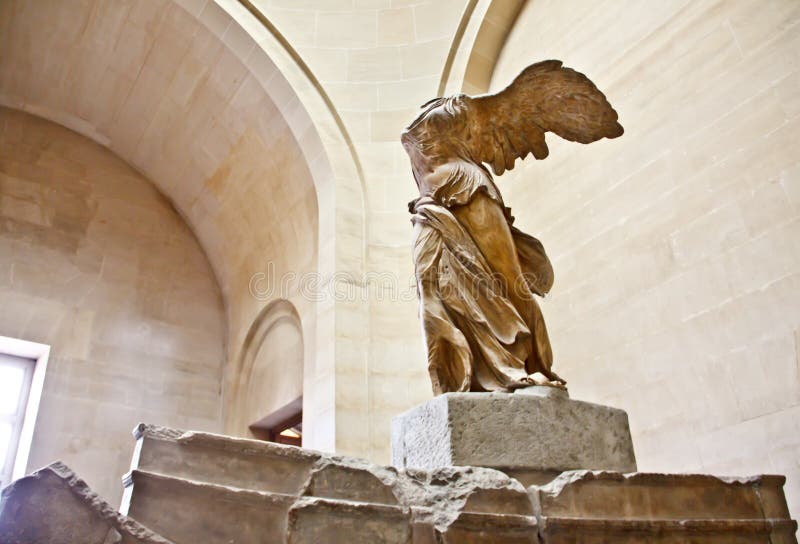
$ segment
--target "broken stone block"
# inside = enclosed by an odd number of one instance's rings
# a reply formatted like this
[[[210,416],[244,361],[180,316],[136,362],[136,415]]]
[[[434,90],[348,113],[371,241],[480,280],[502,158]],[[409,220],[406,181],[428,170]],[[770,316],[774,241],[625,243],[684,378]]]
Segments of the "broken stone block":
[[[394,490],[401,503],[411,507],[415,538],[414,543],[456,544],[478,542],[514,542],[537,543],[537,524],[529,498],[519,482],[496,470],[479,467],[445,467],[431,471],[411,469],[399,472]]]
[[[125,478],[126,494],[123,502],[122,511],[178,544],[195,544],[203,542],[235,542],[239,544],[262,544],[266,535],[284,535],[286,531],[286,519],[295,497],[284,494],[237,488],[142,471],[134,470]]]
[[[368,544],[375,543],[398,544],[411,544],[410,509],[401,507],[367,503],[325,499],[313,497],[304,497],[297,499],[289,512],[287,539],[288,544],[315,544],[324,542],[331,544]]]
[[[64,464],[56,462],[14,482],[3,490],[0,502],[0,541],[4,544],[171,544],[173,543],[120,513],[96,494]]]
[[[169,475],[181,478],[247,489],[268,491],[295,495],[301,493],[308,480],[312,468],[320,457],[318,452],[267,442],[230,437],[208,433],[183,431],[153,425],[139,424],[134,430],[136,446],[131,467],[142,471]]]
[[[397,505],[398,501],[392,490],[392,484],[397,478],[397,472],[357,459],[340,457],[328,458],[323,457],[315,465],[312,470],[307,485],[301,494],[315,497],[389,505]]]
[[[444,544],[487,544],[492,543],[515,544],[539,544],[536,519],[531,517],[500,514],[479,514],[463,512],[458,517],[445,531],[440,533],[440,541]]]
[[[131,473],[125,481],[126,488],[123,511],[180,544],[212,541],[246,543],[262,542],[265,534],[274,542],[345,542],[349,544],[382,542],[403,544],[493,542],[490,538],[507,538],[501,542],[536,542],[536,521],[527,491],[519,482],[493,469],[468,467],[450,467],[429,471],[402,471],[353,458],[331,455],[278,444],[141,425],[134,432],[137,442]],[[230,467],[249,470],[243,474],[233,473]]]
[[[385,467],[362,460],[250,440],[139,425],[133,469],[127,479],[122,511],[132,517],[121,516],[95,495],[63,465],[54,465],[12,485],[4,492],[0,515],[1,544],[192,544],[220,542],[242,544],[270,543],[419,544],[578,544],[622,543],[697,544],[746,543],[795,544],[796,523],[790,519],[783,491],[784,477],[721,478],[701,475],[632,474],[604,471],[566,471],[545,485],[524,486],[504,473],[490,468],[452,466],[428,470]],[[251,474],[232,474],[229,467],[251,466]],[[245,478],[252,475],[252,488]]]

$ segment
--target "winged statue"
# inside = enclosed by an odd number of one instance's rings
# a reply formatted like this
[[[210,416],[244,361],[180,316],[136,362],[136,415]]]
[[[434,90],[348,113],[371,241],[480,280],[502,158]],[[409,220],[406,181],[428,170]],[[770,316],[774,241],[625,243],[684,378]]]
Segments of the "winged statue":
[[[552,288],[554,277],[552,266],[540,241],[514,227],[510,208],[506,207],[488,167],[499,177],[530,153],[539,161],[549,155],[544,133],[552,132],[567,140],[587,144],[603,138],[616,138],[624,133],[617,114],[603,94],[585,75],[563,66],[561,61],[549,60],[528,66],[500,93],[477,96],[458,95],[433,99],[422,106],[423,111],[402,133],[401,141],[409,157],[420,196],[409,204],[414,230],[414,259],[422,326],[434,394],[470,391],[508,391],[537,384],[563,388],[566,382],[553,371],[553,355],[542,314],[534,295],[542,297]]]

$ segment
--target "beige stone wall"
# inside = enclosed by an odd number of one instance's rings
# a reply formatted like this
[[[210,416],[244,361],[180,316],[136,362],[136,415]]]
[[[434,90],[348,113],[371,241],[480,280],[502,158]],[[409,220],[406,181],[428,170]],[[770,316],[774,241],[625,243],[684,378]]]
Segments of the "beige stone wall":
[[[542,239],[554,262],[557,283],[543,307],[554,345],[557,371],[569,380],[572,396],[628,409],[640,470],[708,471],[716,474],[787,473],[787,497],[796,517],[800,511],[800,361],[800,164],[797,152],[800,135],[800,31],[800,4],[792,1],[600,2],[535,0],[527,3],[498,61],[490,87],[496,91],[530,62],[554,57],[587,74],[607,95],[619,113],[626,132],[621,139],[582,146],[549,138],[551,154],[544,162],[528,159],[498,183],[522,228]]]
[[[92,137],[149,177],[174,203],[198,237],[219,280],[227,315],[226,431],[239,433],[259,407],[236,408],[236,395],[243,385],[276,404],[284,390],[298,387],[298,351],[302,351],[308,439],[311,446],[388,461],[390,417],[430,397],[411,275],[410,225],[405,203],[417,194],[398,135],[424,101],[439,94],[444,69],[452,70],[446,89],[476,91],[489,80],[495,90],[531,61],[555,56],[588,73],[608,94],[628,131],[623,138],[586,147],[551,140],[551,158],[539,163],[527,162],[499,182],[523,229],[540,236],[554,259],[558,282],[543,311],[551,327],[559,371],[568,377],[574,396],[629,409],[643,469],[788,472],[790,501],[797,511],[798,442],[797,311],[797,171],[790,144],[797,136],[797,7],[789,1],[631,3],[536,0],[527,2],[496,67],[492,66],[519,0],[251,0],[268,24],[253,17],[239,0],[153,0],[131,3],[94,0],[77,5],[41,0],[0,2],[0,102],[47,117]],[[273,273],[356,273],[339,282],[355,299],[311,301],[295,287],[258,299],[249,291],[252,277],[273,262]],[[263,354],[260,385],[242,384],[264,309],[280,298],[295,306],[301,329]],[[276,381],[274,371],[285,351],[294,363],[287,382]]]
[[[217,276],[225,303],[228,344],[224,391],[226,413],[235,411],[240,357],[253,321],[270,301],[283,297],[292,301],[301,316],[307,366],[314,367],[317,305],[300,294],[296,283],[270,291],[265,297],[254,297],[250,288],[254,274],[267,273],[273,288],[285,273],[300,275],[317,270],[318,246],[334,238],[334,228],[327,228],[319,240],[316,176],[312,173],[312,160],[324,165],[317,136],[295,94],[258,42],[267,31],[257,28],[250,34],[213,0],[119,2],[100,0],[79,3],[43,0],[35,3],[14,0],[0,3],[0,104],[29,111],[79,131],[105,146],[147,176],[168,197],[195,232]]]
[[[310,446],[388,460],[390,417],[430,396],[413,295],[399,302],[397,288],[407,288],[411,277],[410,228],[404,203],[416,194],[397,135],[415,114],[417,105],[435,95],[452,36],[465,5],[459,0],[410,2],[258,2],[290,46],[308,66],[314,79],[304,78],[301,64],[282,58],[267,27],[242,15],[242,4],[231,0],[154,0],[132,4],[94,0],[66,10],[64,3],[43,1],[37,4],[15,1],[0,4],[0,103],[36,113],[82,132],[111,149],[149,177],[174,202],[198,236],[220,282],[226,308],[229,341],[224,386],[226,407],[236,407],[248,334],[264,306],[281,297],[296,306],[302,322],[306,421],[304,438]],[[252,297],[249,280],[272,261],[274,276],[320,271],[328,280],[334,271],[356,274],[340,282],[344,289],[363,287],[365,271],[394,277],[393,291],[372,299],[310,301],[295,289],[262,299]],[[330,115],[342,125],[323,122],[306,98],[319,90],[332,106]],[[242,429],[235,410],[226,417],[226,430]],[[335,132],[343,126],[345,133],[338,141]]]
[[[221,294],[208,262],[194,235],[164,196],[147,180],[106,149],[65,128],[21,112],[0,108],[0,334],[51,345],[52,349],[28,467],[30,471],[60,458],[80,472],[97,491],[114,503],[122,496],[121,476],[129,466],[133,443],[131,431],[139,421],[159,421],[181,427],[221,431],[220,377],[224,360],[224,316]]]
[[[344,315],[347,328],[337,340],[336,407],[336,451],[370,458],[377,462],[389,462],[390,420],[395,415],[431,397],[418,319],[411,253],[411,228],[406,203],[418,195],[399,136],[403,128],[416,116],[420,104],[437,95],[440,79],[458,24],[467,3],[462,0],[356,0],[304,0],[253,0],[253,4],[270,20],[309,67],[340,116],[355,149],[363,172],[366,209],[366,274],[354,288],[368,305],[368,313]],[[350,342],[366,331],[366,341]],[[366,292],[360,289],[366,282],[371,285]],[[344,233],[353,225],[343,224]]]

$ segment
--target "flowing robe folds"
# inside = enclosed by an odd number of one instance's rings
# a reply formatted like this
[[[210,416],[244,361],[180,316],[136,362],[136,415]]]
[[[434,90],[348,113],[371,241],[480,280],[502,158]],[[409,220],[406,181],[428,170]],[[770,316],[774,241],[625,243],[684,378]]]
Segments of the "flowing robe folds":
[[[511,231],[524,274],[516,285],[510,286],[499,277],[466,230],[447,207],[430,198],[422,198],[415,202],[413,221],[415,228],[414,256],[423,331],[427,347],[429,372],[435,392],[508,390],[529,385],[528,376],[534,372],[550,373],[552,354],[541,314],[532,294],[544,295],[552,285],[553,270],[540,242],[512,226]],[[530,315],[523,316],[508,295],[508,289],[523,290],[522,295],[530,300]]]

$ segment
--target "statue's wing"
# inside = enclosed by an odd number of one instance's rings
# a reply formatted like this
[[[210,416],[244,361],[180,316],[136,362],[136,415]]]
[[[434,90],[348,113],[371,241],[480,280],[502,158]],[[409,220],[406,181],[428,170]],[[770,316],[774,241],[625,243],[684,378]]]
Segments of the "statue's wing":
[[[468,99],[470,139],[468,146],[476,160],[491,165],[496,175],[513,168],[515,160],[531,153],[538,159],[545,159],[549,152],[545,139],[545,132],[553,132],[565,139],[587,144],[605,137],[614,138],[623,134],[623,127],[617,122],[618,116],[603,94],[586,76],[562,65],[562,61],[548,60],[531,65],[521,72],[509,86],[496,94],[479,96]]]

